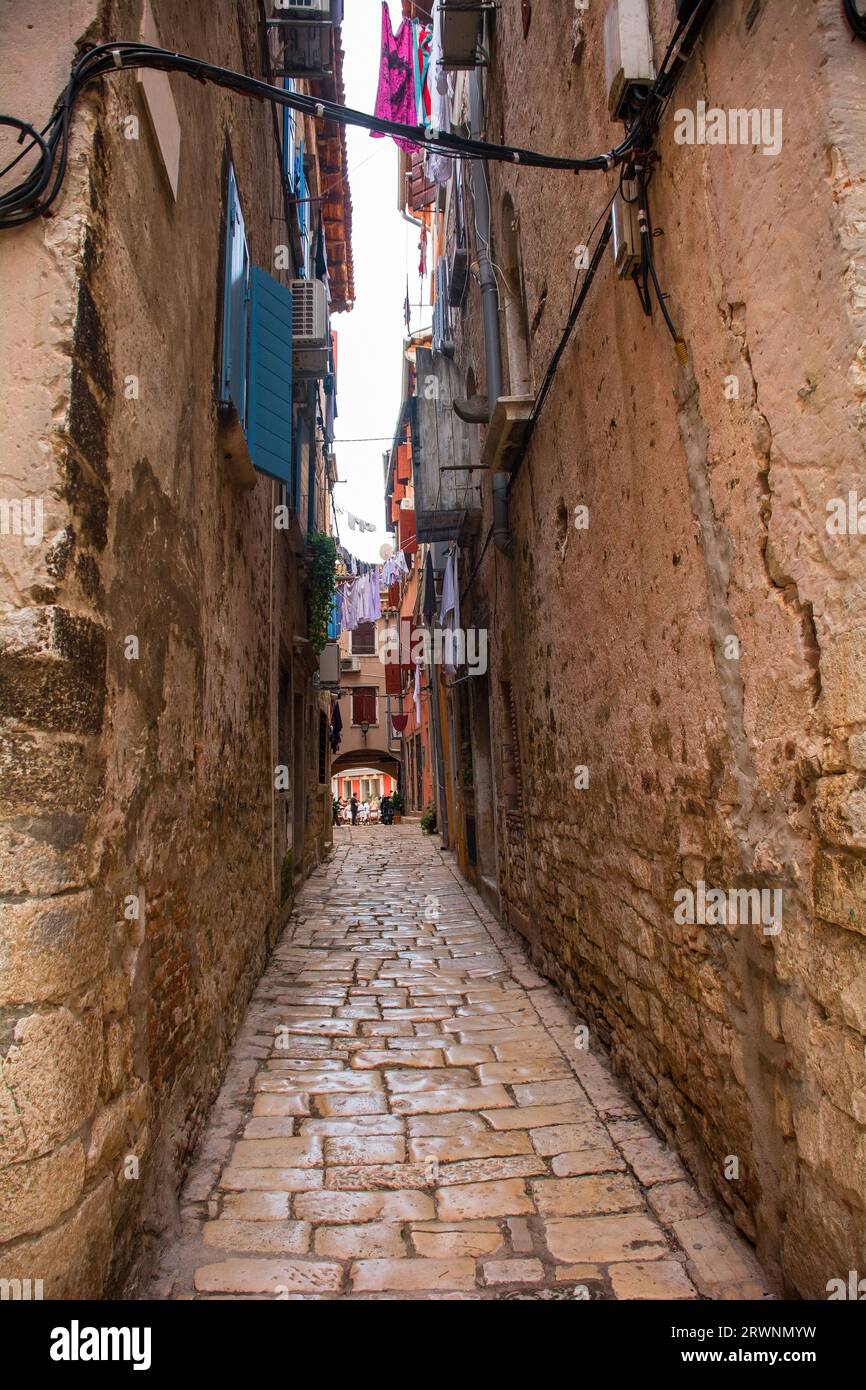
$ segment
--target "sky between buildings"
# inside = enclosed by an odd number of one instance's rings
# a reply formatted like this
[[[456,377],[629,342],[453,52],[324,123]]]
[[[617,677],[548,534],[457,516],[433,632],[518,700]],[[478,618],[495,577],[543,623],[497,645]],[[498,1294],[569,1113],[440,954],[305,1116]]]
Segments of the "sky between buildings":
[[[385,530],[383,492],[382,455],[394,433],[401,389],[401,346],[405,329],[403,310],[408,278],[413,331],[430,325],[431,309],[417,306],[422,298],[419,277],[419,229],[404,221],[398,209],[397,149],[391,139],[374,139],[365,131],[347,127],[349,175],[353,202],[353,242],[357,299],[352,313],[335,316],[333,322],[339,336],[338,416],[335,449],[342,483],[335,488],[335,503],[345,511],[336,517],[342,543],[362,560],[379,561],[379,547],[394,540]],[[381,0],[346,0],[344,26],[346,105],[372,113],[375,107],[381,43]],[[348,530],[348,511],[377,526],[376,534]],[[392,22],[396,28],[401,18],[401,0],[389,0]],[[340,442],[373,438],[371,442]]]

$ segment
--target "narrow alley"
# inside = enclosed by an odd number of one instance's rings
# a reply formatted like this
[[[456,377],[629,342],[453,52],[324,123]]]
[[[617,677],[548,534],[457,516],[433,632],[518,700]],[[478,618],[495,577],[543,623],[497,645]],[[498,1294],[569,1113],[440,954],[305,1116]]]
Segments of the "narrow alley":
[[[181,1198],[182,1237],[167,1250],[150,1298],[402,1298],[757,1299],[770,1294],[749,1247],[700,1195],[675,1155],[664,1147],[597,1055],[582,1047],[579,1020],[557,991],[528,966],[518,936],[500,925],[432,840],[411,823],[393,828],[338,830],[332,861],[313,872],[248,1010],[199,1155]]]
[[[0,1170],[0,1303],[31,1304],[33,1365],[52,1361],[109,1360],[201,1379],[229,1342],[285,1375],[285,1300],[340,1305],[299,1311],[290,1335],[319,1331],[354,1355],[353,1304],[406,1300],[426,1348],[438,1300],[591,1304],[592,1332],[641,1374],[689,1361],[686,1338],[717,1340],[693,1360],[813,1362],[827,1380],[845,1316],[831,1304],[866,1298],[866,0],[53,0],[0,2],[0,286]]]

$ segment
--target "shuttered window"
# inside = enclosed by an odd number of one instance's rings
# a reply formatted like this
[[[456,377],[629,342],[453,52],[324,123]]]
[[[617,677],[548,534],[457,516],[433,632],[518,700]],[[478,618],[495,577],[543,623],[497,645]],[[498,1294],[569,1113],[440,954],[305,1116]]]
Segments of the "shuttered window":
[[[233,405],[245,435],[252,463],[257,470],[279,481],[294,495],[293,458],[292,292],[259,267],[251,265],[235,170],[230,164],[228,168],[223,297],[223,321],[220,372],[220,399],[224,405]]]
[[[290,486],[292,481],[292,293],[259,267],[253,266],[251,275],[250,354],[248,422],[248,443],[254,466],[260,471]]]
[[[353,654],[360,655],[376,655],[376,628],[373,622],[362,622],[351,633],[351,649]]]
[[[295,112],[287,106],[282,109],[283,125],[283,160],[284,174],[290,190],[294,192],[296,180],[296,128],[297,116]],[[283,86],[286,91],[294,91],[294,80],[286,76],[283,80]]]
[[[223,329],[221,365],[221,400],[234,403],[241,425],[246,427],[247,397],[247,314],[250,263],[245,229],[234,168],[229,167],[228,175],[224,264]]]
[[[352,690],[352,721],[354,725],[368,724],[372,725],[377,723],[377,691],[375,687],[357,687]]]

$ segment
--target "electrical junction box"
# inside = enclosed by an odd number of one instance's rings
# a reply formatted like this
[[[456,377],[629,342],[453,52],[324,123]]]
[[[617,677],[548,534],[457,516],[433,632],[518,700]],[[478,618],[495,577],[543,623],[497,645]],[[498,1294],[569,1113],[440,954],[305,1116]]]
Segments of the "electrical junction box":
[[[626,179],[623,183],[623,191],[616,193],[611,211],[612,233],[612,246],[617,274],[620,278],[629,278],[642,261],[642,248],[636,202],[626,201],[636,196],[636,186]]]
[[[605,72],[608,97],[608,108],[613,119],[624,119],[628,112],[628,99],[632,88],[649,86],[655,78],[652,42],[649,24],[647,0],[612,0],[605,16],[604,27]]]

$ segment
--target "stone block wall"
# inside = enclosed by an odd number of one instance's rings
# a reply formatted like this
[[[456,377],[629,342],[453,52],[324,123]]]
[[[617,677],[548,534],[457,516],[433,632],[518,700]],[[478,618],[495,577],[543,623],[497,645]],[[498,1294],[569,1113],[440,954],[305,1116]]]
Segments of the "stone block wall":
[[[239,1020],[279,931],[284,829],[273,787],[278,651],[288,651],[293,690],[318,719],[308,666],[292,659],[306,626],[302,568],[273,523],[275,485],[261,477],[249,492],[232,483],[220,449],[215,398],[226,150],[235,162],[253,260],[269,268],[275,242],[286,240],[271,111],[183,78],[170,79],[181,127],[180,183],[173,199],[135,75],[122,74],[90,91],[77,112],[68,183],[50,218],[0,238],[0,271],[8,305],[0,327],[2,495],[43,504],[44,543],[4,534],[0,594],[0,881],[4,938],[0,975],[0,1277],[42,1279],[46,1297],[95,1297],[132,1292],[159,1236],[176,1221],[176,1192],[220,1082]],[[59,15],[27,0],[1,15],[0,44],[18,60],[5,76],[2,107],[43,121],[66,79],[76,42],[140,34],[138,0],[75,0]],[[185,6],[167,1],[152,5],[164,43],[239,69],[260,70],[256,5]],[[320,858],[331,831],[318,809],[307,826],[303,870]],[[303,764],[317,785],[315,747]]]
[[[834,0],[725,0],[717,6],[662,125],[650,199],[660,280],[690,360],[680,365],[657,308],[651,321],[606,256],[511,495],[512,557],[487,553],[463,613],[492,611],[494,666],[492,718],[501,788],[512,755],[505,681],[514,691],[527,851],[517,853],[502,796],[497,838],[506,910],[534,944],[537,963],[569,993],[656,1125],[675,1143],[700,1181],[716,1192],[788,1292],[824,1298],[827,1280],[866,1265],[866,962],[864,876],[863,536],[828,533],[828,502],[865,488],[863,388],[865,304],[863,46],[853,42]],[[569,155],[608,149],[623,133],[606,114],[601,4],[576,15],[570,0],[533,5],[528,35],[516,0],[496,15],[487,119],[488,137]],[[496,252],[502,253],[509,196],[515,209],[534,388],[538,387],[569,314],[576,255],[613,191],[615,176],[558,174],[490,166]],[[676,110],[706,105],[781,112],[782,148],[773,156],[752,145],[678,145],[673,138]],[[676,922],[677,892],[707,887],[781,891],[782,929]],[[475,288],[458,324],[458,362],[483,383],[485,363]],[[673,3],[650,5],[657,61],[674,27]],[[574,528],[574,508],[589,506],[589,529]],[[577,767],[588,767],[589,787],[576,789]]]

